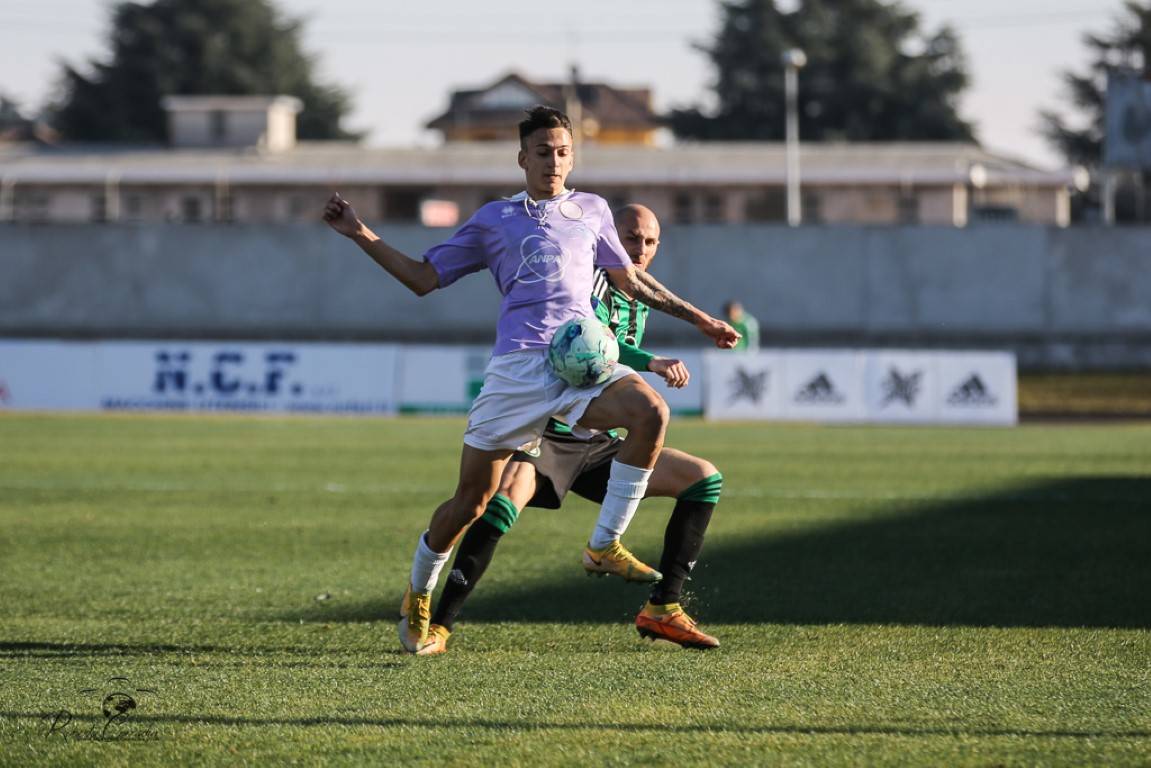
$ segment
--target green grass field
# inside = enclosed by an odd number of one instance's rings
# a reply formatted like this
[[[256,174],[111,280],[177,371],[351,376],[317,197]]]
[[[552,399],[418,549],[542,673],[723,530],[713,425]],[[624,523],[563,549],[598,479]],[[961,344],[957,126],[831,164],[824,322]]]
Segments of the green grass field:
[[[382,764],[443,766],[568,765],[1148,765],[1151,751],[1151,425],[1025,426],[1015,430],[674,424],[669,443],[710,457],[726,475],[725,491],[690,592],[690,609],[724,644],[715,652],[665,651],[641,643],[630,624],[646,593],[638,586],[584,577],[577,561],[596,509],[579,499],[562,511],[528,511],[506,539],[444,657],[419,659],[398,654],[393,619],[417,534],[454,483],[461,419],[347,419],[8,415],[0,418],[0,765]],[[643,507],[626,539],[637,553],[655,561],[671,503],[652,500]],[[110,721],[100,707],[111,692],[131,693],[137,708]]]

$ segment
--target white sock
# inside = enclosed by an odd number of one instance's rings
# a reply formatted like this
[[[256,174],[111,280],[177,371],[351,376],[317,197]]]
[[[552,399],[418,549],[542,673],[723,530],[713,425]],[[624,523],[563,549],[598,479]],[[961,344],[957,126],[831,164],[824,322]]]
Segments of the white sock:
[[[413,560],[411,572],[411,586],[413,591],[418,593],[431,592],[437,584],[439,574],[451,554],[451,549],[443,553],[437,553],[430,549],[426,541],[426,532],[420,536]]]
[[[607,490],[595,528],[588,545],[594,549],[601,549],[618,540],[627,528],[645,493],[652,470],[632,466],[613,460],[610,471]]]

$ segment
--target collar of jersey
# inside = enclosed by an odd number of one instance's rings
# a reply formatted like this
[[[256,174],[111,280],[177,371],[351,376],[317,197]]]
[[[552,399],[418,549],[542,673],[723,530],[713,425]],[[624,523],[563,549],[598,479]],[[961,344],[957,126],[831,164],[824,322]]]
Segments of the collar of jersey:
[[[526,200],[538,206],[542,202],[547,202],[560,201],[570,196],[575,190],[565,188],[561,193],[552,198],[548,198],[542,201],[537,201],[530,198],[526,190],[504,199],[509,202],[520,202]]]

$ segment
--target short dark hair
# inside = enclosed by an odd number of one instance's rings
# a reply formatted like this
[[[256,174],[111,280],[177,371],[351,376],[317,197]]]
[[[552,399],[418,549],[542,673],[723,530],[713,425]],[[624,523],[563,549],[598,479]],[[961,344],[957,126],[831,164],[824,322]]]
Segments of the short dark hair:
[[[519,123],[519,133],[521,144],[533,133],[537,130],[541,129],[563,128],[573,135],[574,133],[571,122],[567,115],[560,110],[542,105],[537,105],[526,111],[527,117]]]

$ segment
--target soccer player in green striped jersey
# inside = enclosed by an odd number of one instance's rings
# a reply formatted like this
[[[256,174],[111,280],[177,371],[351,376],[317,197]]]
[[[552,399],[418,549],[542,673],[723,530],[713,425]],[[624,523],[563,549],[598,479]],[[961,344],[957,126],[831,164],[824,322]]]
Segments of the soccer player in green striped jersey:
[[[587,440],[574,437],[567,425],[553,420],[536,450],[516,453],[503,474],[498,492],[489,503],[484,515],[471,526],[459,546],[452,569],[429,628],[428,643],[417,652],[420,656],[444,653],[454,624],[462,606],[490,564],[498,543],[526,506],[559,508],[568,490],[594,501],[601,501],[606,493],[611,463],[624,441],[613,433],[600,433]],[[589,574],[614,573],[632,581],[656,581],[649,599],[636,618],[637,629],[643,637],[670,641],[681,646],[706,649],[719,646],[719,640],[699,630],[679,604],[683,586],[702,549],[704,535],[721,492],[722,476],[711,462],[672,448],[662,447],[645,495],[677,498],[666,532],[659,573],[636,559],[630,570],[603,567],[597,550],[586,549],[582,563]],[[640,348],[649,308],[612,286],[601,271],[596,277],[593,302],[597,316],[615,332],[620,343],[620,361],[637,370],[647,370],[661,376],[671,388],[685,386],[691,376],[681,360],[658,357]],[[616,228],[638,274],[644,274],[659,246],[659,222],[648,208],[630,204],[616,213]]]

